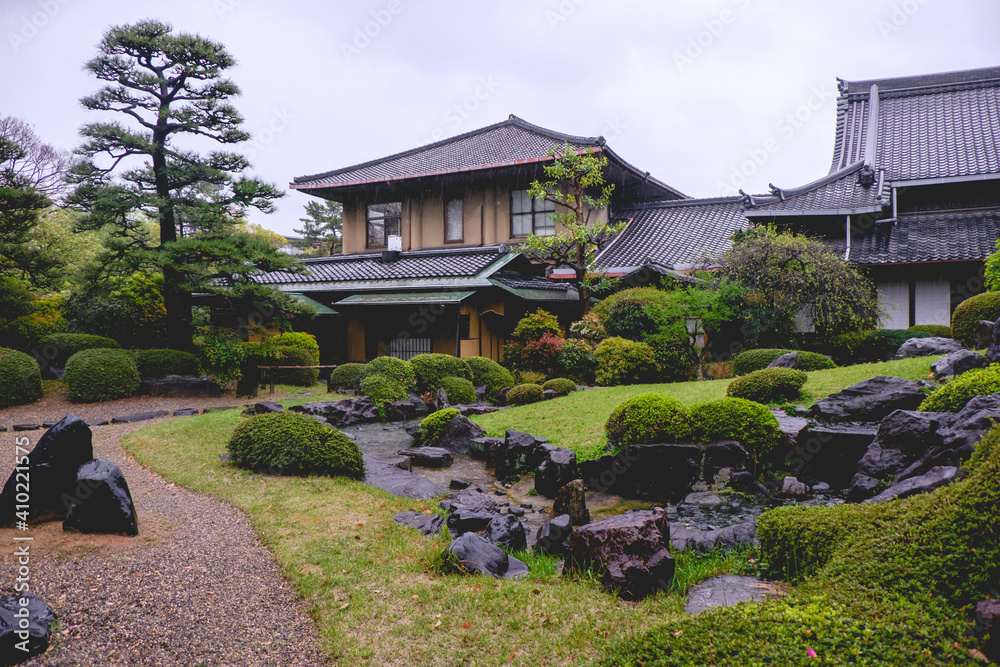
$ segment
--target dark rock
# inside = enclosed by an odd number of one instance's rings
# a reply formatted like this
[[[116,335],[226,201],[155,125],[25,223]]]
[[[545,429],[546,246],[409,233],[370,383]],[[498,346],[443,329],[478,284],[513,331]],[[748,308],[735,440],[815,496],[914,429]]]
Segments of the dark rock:
[[[956,467],[934,467],[925,474],[909,478],[894,484],[881,493],[865,502],[874,503],[882,503],[896,498],[900,499],[919,494],[929,492],[957,481],[960,477],[960,469]]]
[[[378,420],[382,421],[393,422],[411,420],[425,415],[429,413],[429,409],[426,405],[419,397],[414,394],[409,394],[407,398],[402,400],[385,403],[382,407],[381,411],[378,415]]]
[[[601,572],[601,582],[606,588],[616,590],[624,600],[642,599],[660,589],[666,590],[672,583],[675,566],[669,552],[670,528],[663,508],[654,508],[650,510],[630,512],[581,527],[574,532],[563,573],[582,572],[592,568]]]
[[[756,480],[751,472],[743,471],[739,471],[731,474],[729,482],[729,486],[732,490],[753,495],[767,495],[767,488]]]
[[[485,402],[488,389],[488,385],[483,385],[474,387],[476,394],[477,402]]]
[[[477,490],[468,489],[458,493],[452,494],[443,499],[439,504],[439,507],[449,514],[461,509],[468,510],[472,512],[486,512],[494,514],[498,513],[497,503],[493,498]]]
[[[811,413],[814,417],[829,421],[850,421],[871,422],[880,420],[895,410],[915,410],[926,396],[917,383],[903,378],[888,376],[878,376],[852,386],[822,399],[812,406]]]
[[[470,439],[469,448],[469,454],[472,458],[484,461],[490,467],[495,467],[497,451],[504,446],[505,440],[501,438],[489,437],[479,437]]]
[[[984,355],[968,350],[963,349],[952,353],[937,361],[931,365],[931,369],[938,381],[946,377],[958,376],[970,370],[986,367],[989,363]]]
[[[451,406],[450,402],[444,389],[440,388],[433,392],[432,391],[433,401],[433,405],[435,412]]]
[[[536,471],[534,488],[539,495],[554,499],[559,489],[575,479],[579,479],[579,472],[576,460],[576,453],[568,449],[545,444],[538,446],[542,459]]]
[[[507,430],[503,447],[499,448],[496,453],[496,459],[495,476],[499,479],[513,475],[517,475],[535,470],[540,463],[538,450],[538,446],[547,442],[545,438],[538,438],[530,434],[512,430]]]
[[[218,383],[208,377],[200,377],[171,375],[165,377],[144,381],[140,387],[139,393],[157,397],[200,397],[217,398],[222,396],[222,390]]]
[[[859,473],[853,478],[849,491],[846,496],[846,502],[858,503],[873,497],[880,484],[878,479]]]
[[[465,489],[471,486],[470,482],[457,478],[453,478],[450,483],[449,488],[453,490],[460,490]]]
[[[380,488],[398,496],[416,499],[424,499],[431,498],[441,495],[440,489],[428,479],[399,468],[393,463],[365,455],[366,473],[365,482],[371,486]]]
[[[127,482],[118,466],[113,462],[101,459],[94,459],[80,466],[77,472],[75,488],[67,495],[63,495],[69,508],[63,524],[63,530],[87,533],[137,535],[139,531],[135,509]]]
[[[227,463],[232,461],[232,457],[231,454],[227,453],[223,453],[218,456],[218,460],[221,462]]]
[[[169,415],[169,411],[159,410],[113,417],[111,420],[111,424],[140,422],[154,419]]]
[[[36,424],[14,424],[12,427],[13,431],[18,432],[28,431],[32,431],[41,429],[41,424],[34,423]]]
[[[64,518],[68,509],[63,502],[63,495],[75,487],[78,467],[93,459],[92,435],[90,429],[82,419],[71,414],[44,433],[27,458],[27,475],[30,480],[30,522],[56,518]],[[24,475],[18,480],[16,470],[10,475],[0,494],[0,525],[10,525],[15,519],[17,481],[24,482]]]
[[[453,458],[452,454],[449,450],[439,447],[417,447],[408,449],[398,450],[397,454],[409,457],[413,466],[417,466],[434,468],[447,467],[453,465]]]
[[[744,602],[762,601],[775,594],[776,590],[775,585],[750,576],[724,575],[710,578],[688,589],[688,601],[684,608],[685,613],[696,614],[711,608],[732,606]]]
[[[57,617],[53,609],[41,599],[26,592],[0,596],[0,664],[13,664],[25,661],[30,657],[43,654],[48,648],[51,636],[52,626]],[[20,623],[26,619],[28,627],[22,627]]]
[[[496,489],[494,492],[495,495],[500,496],[506,496],[507,494],[505,490],[501,489]]]
[[[6,426],[0,426],[0,432],[7,432],[7,430],[8,430]]]
[[[569,546],[573,531],[571,519],[568,514],[562,514],[544,522],[538,530],[534,547],[535,553],[547,553],[551,555],[565,555],[569,550]]]
[[[467,574],[479,573],[497,578],[510,579],[519,578],[527,574],[528,568],[523,562],[513,557],[508,556],[505,552],[476,533],[465,533],[452,542],[447,549],[448,553],[455,557],[456,564],[460,572]]]
[[[475,403],[455,406],[460,412],[462,416],[472,416],[486,414],[498,411],[500,408],[485,402],[479,402]]]
[[[173,416],[177,417],[186,416],[194,416],[199,414],[199,410],[196,408],[187,408],[183,409],[180,409],[173,412]]]
[[[414,511],[405,511],[396,514],[392,517],[395,523],[415,529],[421,532],[426,538],[432,538],[436,536],[445,522],[445,518],[438,514],[425,514]]]
[[[784,454],[784,462],[791,473],[803,479],[823,480],[836,488],[843,488],[849,485],[860,461],[875,438],[877,426],[872,424],[832,423],[812,422],[800,436],[799,441],[794,449]]]
[[[978,638],[989,636],[988,640],[983,644],[981,650],[986,657],[993,662],[1000,662],[1000,600],[992,599],[978,602],[975,608],[976,622],[974,631]]]
[[[375,422],[381,420],[378,406],[374,405],[370,399],[364,396],[331,402],[316,402],[293,406],[289,410],[325,419],[330,424],[334,426],[346,426],[355,424]]]
[[[733,441],[726,441],[708,445],[704,451],[704,470],[705,480],[710,484],[715,483],[715,478],[723,468],[727,468],[731,471],[738,470],[745,470],[750,462],[749,454],[740,443]]]
[[[284,412],[285,408],[276,402],[268,401],[261,401],[263,402],[258,402],[244,410],[243,415],[249,416],[254,415]]]
[[[700,553],[706,553],[718,548],[731,550],[741,546],[758,545],[755,521],[749,521],[728,526],[724,528],[708,530],[695,529],[676,524],[671,526],[671,544],[675,550],[682,551],[690,549]]]
[[[599,492],[608,492],[627,497],[642,498],[659,501],[677,502],[690,492],[692,486],[701,472],[702,448],[696,445],[655,444],[630,446],[615,455],[608,455],[579,464],[581,475],[588,487]]]
[[[500,516],[499,510],[483,510],[475,511],[463,508],[459,508],[449,514],[447,521],[447,525],[452,534],[457,536],[469,532],[473,532],[480,533],[487,529],[494,517]]]
[[[527,547],[527,538],[524,526],[514,514],[495,515],[482,533],[483,538],[509,552],[524,551]]]
[[[830,493],[831,489],[830,485],[824,482],[822,482],[812,486],[810,490],[814,493],[819,493],[826,494]]]
[[[768,368],[776,368],[801,369],[801,363],[799,355],[797,352],[790,352],[781,355],[774,359],[768,366]]]
[[[687,495],[684,499],[682,504],[698,506],[719,506],[723,504],[722,498],[714,493],[704,491],[700,492],[694,492]]]
[[[941,439],[937,432],[942,426],[946,426],[953,415],[949,413],[923,412],[919,411],[897,410],[885,417],[879,425],[876,437],[880,445],[884,448],[896,449],[919,453],[934,445],[939,444]]]
[[[107,420],[100,419],[91,420],[86,422],[87,426],[93,427],[96,426],[101,426],[108,425],[111,423]]]
[[[807,495],[808,491],[806,485],[793,476],[786,476],[782,481],[782,485],[779,494],[786,497],[803,497]]]
[[[927,338],[911,338],[904,342],[898,349],[896,353],[896,358],[904,358],[945,355],[964,349],[962,344],[958,341],[950,338],[938,337],[929,337]]]
[[[42,423],[42,428],[47,429],[51,428],[55,426],[57,422],[46,421]]]
[[[553,390],[543,390],[543,400],[551,400],[558,397],[558,393]]]
[[[497,404],[500,406],[507,406],[507,399],[506,401],[507,394],[512,387],[503,387],[498,391],[497,398]]]
[[[582,525],[590,522],[590,515],[586,504],[584,486],[582,479],[578,479],[570,482],[560,488],[556,495],[553,510],[553,515],[569,514],[573,525]]]
[[[986,359],[992,364],[1000,362],[1000,318],[989,327],[990,332],[988,338],[989,344],[985,354]]]
[[[521,517],[525,515],[525,510],[521,508],[515,508],[511,507],[509,513],[517,517]]]
[[[471,440],[485,435],[485,430],[464,416],[458,415],[448,424],[438,446],[449,450],[455,453],[465,454],[469,452]]]

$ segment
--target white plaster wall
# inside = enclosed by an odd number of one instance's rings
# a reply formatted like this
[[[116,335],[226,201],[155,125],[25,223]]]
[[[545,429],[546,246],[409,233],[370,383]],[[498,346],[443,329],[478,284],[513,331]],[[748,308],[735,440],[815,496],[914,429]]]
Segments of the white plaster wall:
[[[905,281],[894,281],[892,282],[878,282],[877,287],[879,302],[884,312],[880,327],[888,329],[907,329],[909,325],[909,284]]]
[[[915,324],[929,324],[950,325],[950,282],[939,279],[937,280],[917,280],[915,286]]]

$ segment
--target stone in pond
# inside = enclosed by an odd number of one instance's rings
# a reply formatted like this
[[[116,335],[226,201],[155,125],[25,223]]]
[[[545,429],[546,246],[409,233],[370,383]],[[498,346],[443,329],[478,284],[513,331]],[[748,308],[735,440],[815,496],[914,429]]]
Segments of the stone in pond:
[[[412,465],[417,466],[436,468],[452,466],[453,462],[453,458],[452,454],[449,450],[439,447],[417,447],[398,451],[397,454],[411,458]]]
[[[536,471],[534,488],[539,495],[549,498],[554,498],[560,488],[580,476],[576,459],[576,452],[568,449],[542,444],[539,449],[542,460]]]
[[[553,509],[553,515],[568,514],[571,518],[573,525],[582,525],[590,522],[590,515],[586,503],[584,485],[580,478],[565,485],[557,492]]]
[[[503,550],[489,542],[480,535],[470,532],[460,536],[449,545],[447,552],[453,556],[456,567],[462,574],[473,574],[478,573],[497,578],[508,579],[518,578],[527,574],[528,569],[525,563],[513,557],[507,555]]]
[[[77,472],[75,488],[64,497],[69,509],[63,524],[63,530],[73,530],[83,533],[119,534],[133,536],[138,534],[138,524],[134,506],[127,482],[118,466],[113,462],[101,459],[94,459],[80,466]]]
[[[50,606],[38,597],[25,592],[6,595],[0,595],[0,664],[14,664],[26,660],[30,657],[43,654],[48,649],[51,633],[51,627],[57,616]],[[26,620],[26,627],[22,627],[21,623]]]

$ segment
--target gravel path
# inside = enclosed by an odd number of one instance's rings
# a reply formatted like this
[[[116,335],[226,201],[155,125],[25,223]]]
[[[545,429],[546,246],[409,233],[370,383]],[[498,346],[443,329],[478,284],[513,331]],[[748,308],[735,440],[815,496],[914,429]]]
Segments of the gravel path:
[[[134,538],[63,533],[59,521],[32,528],[31,582],[35,593],[48,602],[59,614],[59,631],[46,654],[23,664],[58,667],[86,665],[173,666],[307,666],[328,664],[319,655],[317,634],[307,610],[282,577],[272,553],[263,545],[244,514],[219,500],[190,492],[141,467],[120,448],[120,439],[149,422],[93,427],[95,456],[117,462],[128,481],[140,520],[140,535]],[[128,399],[90,406],[69,404],[59,397],[27,406],[0,411],[0,425],[58,420],[70,411],[87,420],[152,410],[231,405],[241,402],[235,399]],[[0,589],[8,593],[14,585],[13,529],[0,530]],[[6,463],[14,457],[14,437],[28,436],[33,447],[44,431],[0,433],[0,460],[5,480],[8,473]]]

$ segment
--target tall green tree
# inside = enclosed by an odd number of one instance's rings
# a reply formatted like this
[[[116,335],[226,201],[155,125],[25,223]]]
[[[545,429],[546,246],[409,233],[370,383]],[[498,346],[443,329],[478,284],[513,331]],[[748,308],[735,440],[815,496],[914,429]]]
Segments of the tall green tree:
[[[329,245],[329,254],[333,255],[342,252],[342,204],[324,199],[323,203],[308,201],[305,205],[306,217],[299,219],[304,224],[301,229],[292,230],[303,237],[303,245],[310,247],[320,244]]]
[[[535,180],[527,191],[532,198],[552,202],[567,209],[565,213],[552,214],[553,220],[564,228],[552,236],[530,235],[520,249],[531,257],[557,267],[567,266],[573,268],[585,311],[589,310],[590,295],[595,286],[590,277],[597,250],[622,228],[623,224],[592,223],[590,219],[594,211],[607,208],[614,186],[605,182],[604,171],[609,161],[589,148],[581,152],[567,143],[563,147],[550,149],[549,154],[554,160],[543,168],[547,180]]]
[[[237,63],[222,45],[198,35],[174,33],[171,25],[153,19],[108,29],[98,46],[98,54],[84,66],[106,85],[80,101],[89,110],[117,114],[119,119],[88,124],[80,130],[85,143],[76,151],[86,159],[73,170],[78,186],[70,201],[86,212],[80,227],[107,229],[109,257],[128,264],[122,271],[159,269],[164,277],[163,294],[167,317],[167,340],[172,347],[183,348],[191,346],[191,290],[220,291],[255,298],[277,298],[273,292],[259,289],[250,278],[252,272],[287,267],[290,259],[232,229],[249,206],[270,213],[275,199],[284,195],[272,185],[242,174],[251,166],[244,156],[222,149],[203,154],[180,146],[182,139],[210,140],[223,145],[237,144],[251,138],[242,128],[243,118],[229,100],[241,92],[224,74]],[[180,237],[178,211],[183,211],[184,224],[195,233]],[[158,240],[149,237],[150,220],[158,226]]]

